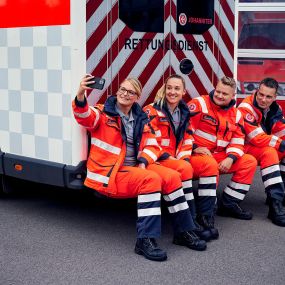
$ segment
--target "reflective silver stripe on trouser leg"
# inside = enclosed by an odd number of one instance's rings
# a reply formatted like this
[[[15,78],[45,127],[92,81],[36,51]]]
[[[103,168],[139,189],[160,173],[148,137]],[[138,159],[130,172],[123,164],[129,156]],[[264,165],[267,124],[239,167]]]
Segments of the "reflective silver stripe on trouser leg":
[[[142,238],[146,237],[155,238],[160,237],[161,233],[161,195],[160,191],[155,193],[147,194],[142,194],[138,195],[137,202],[138,219],[137,220],[137,237]]]
[[[173,224],[174,233],[185,232],[183,231],[193,230],[195,227],[192,216],[189,209],[187,201],[186,201],[184,193],[182,188],[179,188],[168,194],[163,195],[164,198],[166,202]]]
[[[217,180],[217,176],[208,176],[206,177],[200,177],[199,179],[198,192],[197,203],[196,201],[197,209],[197,214],[213,216],[216,199]]]
[[[281,175],[280,168],[279,164],[275,164],[262,169],[261,170],[262,179],[265,187],[265,191],[267,195],[268,195],[272,198],[280,200],[283,200],[284,194],[284,190],[283,181]]]
[[[250,186],[249,184],[238,183],[231,180],[224,190],[223,197],[222,196],[223,202],[223,204],[227,206],[232,206],[230,205],[235,204],[241,202],[244,198],[246,194],[249,190]]]
[[[193,179],[188,179],[190,180],[182,181],[183,190],[185,195],[185,197],[187,202],[193,219],[195,220],[196,218],[196,209],[194,197],[193,193],[192,180]]]

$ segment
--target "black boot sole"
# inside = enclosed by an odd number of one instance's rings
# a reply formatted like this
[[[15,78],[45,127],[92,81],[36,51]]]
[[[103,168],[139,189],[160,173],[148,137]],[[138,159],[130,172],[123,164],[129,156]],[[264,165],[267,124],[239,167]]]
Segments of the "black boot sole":
[[[141,249],[137,247],[136,246],[134,250],[135,252],[135,253],[139,255],[143,255],[146,259],[154,261],[163,261],[167,260],[167,255],[160,257],[154,257],[147,254]]]
[[[207,236],[203,236],[203,234],[199,234],[198,232],[194,231],[197,236],[202,240],[203,240],[207,242],[211,241],[213,239],[211,235]]]
[[[226,212],[218,211],[217,210],[217,215],[219,216],[226,217],[230,217],[242,220],[252,220],[253,216],[248,217],[242,216],[238,216],[234,214]]]
[[[176,240],[174,238],[173,243],[173,244],[181,246],[185,246],[189,248],[190,249],[198,251],[202,251],[206,250],[207,246],[205,242],[205,245],[198,247],[199,246],[194,246],[187,244],[184,243]]]
[[[269,218],[272,222],[274,224],[281,227],[285,227],[285,221],[283,222],[277,221],[273,219],[270,215],[266,216],[268,217],[268,220]]]

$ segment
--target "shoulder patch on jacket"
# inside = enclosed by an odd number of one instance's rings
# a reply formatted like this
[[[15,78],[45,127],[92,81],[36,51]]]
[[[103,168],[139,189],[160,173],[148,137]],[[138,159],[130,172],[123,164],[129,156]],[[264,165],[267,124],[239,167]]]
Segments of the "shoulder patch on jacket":
[[[195,103],[190,103],[190,105],[188,107],[190,112],[194,112],[195,111],[197,107]]]
[[[245,117],[245,120],[249,122],[254,122],[255,121],[255,117],[252,115],[248,113],[247,113]]]

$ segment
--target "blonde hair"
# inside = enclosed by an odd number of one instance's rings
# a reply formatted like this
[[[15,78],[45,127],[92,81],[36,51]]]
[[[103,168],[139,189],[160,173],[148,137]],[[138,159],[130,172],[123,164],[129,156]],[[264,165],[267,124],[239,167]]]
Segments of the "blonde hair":
[[[162,86],[157,92],[154,101],[154,103],[158,104],[161,108],[165,103],[166,89],[166,85],[169,79],[175,78],[176,79],[180,79],[182,82],[183,88],[186,89],[186,86],[185,81],[183,77],[177,74],[172,74],[166,79],[164,84]]]
[[[237,86],[235,79],[227,76],[223,76],[220,80],[221,83],[225,85],[229,86],[233,89],[235,90]]]
[[[136,91],[138,97],[140,97],[142,92],[142,86],[140,82],[137,78],[133,78],[131,77],[129,78],[125,78],[127,79],[123,80],[123,82],[127,81],[132,85],[135,90],[135,93]]]

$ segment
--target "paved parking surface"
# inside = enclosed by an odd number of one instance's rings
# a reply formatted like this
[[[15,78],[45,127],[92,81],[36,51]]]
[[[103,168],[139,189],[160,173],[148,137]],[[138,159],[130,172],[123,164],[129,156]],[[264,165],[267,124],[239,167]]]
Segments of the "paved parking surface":
[[[21,192],[21,184],[17,184],[18,191],[14,195],[0,200],[0,281],[0,285],[37,284],[170,284],[279,284],[285,284],[285,228],[276,227],[266,218],[267,208],[260,178],[257,174],[253,186],[243,205],[253,211],[255,218],[251,221],[242,221],[229,218],[216,217],[216,225],[220,231],[220,240],[208,243],[208,249],[204,252],[197,252],[171,244],[172,237],[171,226],[165,212],[163,218],[163,235],[159,243],[168,253],[168,261],[161,263],[152,262],[134,254],[136,209],[135,201],[98,200],[88,193],[68,192],[55,188],[36,185],[36,189],[32,189],[26,192]],[[226,184],[228,177],[224,177],[221,182],[220,189]]]

